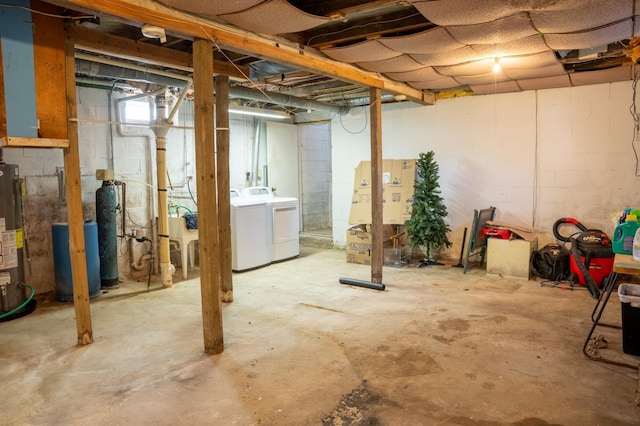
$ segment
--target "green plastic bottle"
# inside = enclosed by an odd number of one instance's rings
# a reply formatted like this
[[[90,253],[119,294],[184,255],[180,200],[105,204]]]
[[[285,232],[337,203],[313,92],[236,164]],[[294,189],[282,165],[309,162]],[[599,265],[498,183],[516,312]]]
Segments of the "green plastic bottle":
[[[631,255],[633,252],[633,245],[636,232],[640,226],[636,216],[633,213],[627,214],[625,222],[616,226],[612,242],[612,246],[614,253],[625,254]]]

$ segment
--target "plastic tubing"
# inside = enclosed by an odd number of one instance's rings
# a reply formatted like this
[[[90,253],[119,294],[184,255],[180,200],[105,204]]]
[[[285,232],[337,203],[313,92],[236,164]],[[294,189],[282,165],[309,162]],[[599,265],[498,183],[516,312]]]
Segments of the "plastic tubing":
[[[0,314],[0,319],[2,319],[15,313],[26,306],[31,300],[35,294],[35,291],[33,287],[29,285],[25,284],[25,287],[28,287],[31,291],[31,293],[29,297],[21,304],[15,308],[1,315]]]
[[[193,213],[193,211],[187,207],[185,206],[179,205],[172,207],[172,210],[175,210],[179,216],[179,211],[177,211],[181,208],[186,210],[190,213]]]

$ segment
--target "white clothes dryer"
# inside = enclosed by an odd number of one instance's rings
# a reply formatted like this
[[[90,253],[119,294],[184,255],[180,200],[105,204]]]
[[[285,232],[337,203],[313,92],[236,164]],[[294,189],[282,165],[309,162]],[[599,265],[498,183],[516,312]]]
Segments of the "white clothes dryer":
[[[271,263],[271,221],[270,217],[271,211],[268,201],[259,199],[245,199],[241,197],[232,197],[231,202],[231,234],[232,256],[232,270],[238,272],[257,268]]]
[[[299,204],[298,199],[291,197],[278,197],[274,196],[269,188],[265,187],[250,187],[244,188],[241,192],[242,196],[248,199],[259,199],[268,201],[270,210],[271,232],[270,237],[272,262],[276,262],[293,258],[299,256],[299,232],[300,228],[299,219]]]

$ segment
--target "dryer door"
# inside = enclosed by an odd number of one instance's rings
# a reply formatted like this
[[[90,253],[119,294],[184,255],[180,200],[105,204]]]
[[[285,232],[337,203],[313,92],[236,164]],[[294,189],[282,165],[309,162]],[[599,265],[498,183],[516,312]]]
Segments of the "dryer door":
[[[299,239],[299,219],[298,210],[296,205],[273,205],[273,223],[272,242],[275,244]]]

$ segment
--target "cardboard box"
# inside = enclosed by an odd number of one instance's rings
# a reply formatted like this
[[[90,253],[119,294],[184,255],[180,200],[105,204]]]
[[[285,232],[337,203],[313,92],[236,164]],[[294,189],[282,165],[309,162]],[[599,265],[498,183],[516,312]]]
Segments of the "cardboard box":
[[[410,219],[414,197],[414,188],[416,176],[416,159],[408,160],[383,160],[382,184],[383,188],[383,224],[403,224]],[[371,203],[372,199],[371,184],[371,161],[362,161],[355,170],[354,187],[349,220],[349,224],[371,223]]]
[[[347,230],[346,241],[346,247],[347,263],[353,263],[364,264],[371,265],[371,252],[372,236],[368,229],[368,225],[361,224],[352,227]],[[388,248],[393,246],[391,238],[395,230],[393,225],[383,225],[383,247]]]
[[[531,255],[533,251],[537,250],[537,237],[532,241],[521,239],[504,240],[497,238],[487,238],[486,271],[489,274],[495,274],[505,276],[518,277],[527,279],[531,278],[530,261]]]

